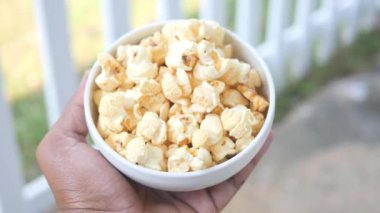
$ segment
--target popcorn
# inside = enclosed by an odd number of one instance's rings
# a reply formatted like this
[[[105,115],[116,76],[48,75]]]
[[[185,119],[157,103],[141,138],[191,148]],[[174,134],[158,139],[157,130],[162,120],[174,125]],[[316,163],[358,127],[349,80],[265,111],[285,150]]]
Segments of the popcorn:
[[[129,142],[126,147],[126,151],[125,155],[126,159],[133,163],[139,164],[140,165],[144,165],[148,159],[148,149],[146,143],[142,137],[137,137],[129,141]]]
[[[127,110],[125,111],[126,115],[122,124],[125,130],[129,132],[132,132],[136,127],[139,121],[139,119],[135,117],[135,113],[131,110]]]
[[[222,124],[220,120],[218,115],[212,114],[208,114],[202,122],[200,126],[200,129],[206,131],[207,133],[207,144],[209,145],[213,145],[217,143],[222,139],[223,135],[223,129]]]
[[[146,112],[141,120],[138,124],[136,128],[136,132],[137,136],[143,136],[146,140],[150,140],[153,144],[161,144],[165,142],[166,140],[166,123],[160,119],[156,113],[150,112]]]
[[[224,137],[220,142],[212,146],[210,150],[211,150],[212,156],[214,161],[218,162],[223,161],[226,157],[230,155],[234,155],[236,153],[235,146],[234,142],[228,137]]]
[[[221,93],[218,88],[215,88],[208,83],[207,81],[203,81],[202,84],[194,89],[193,94],[191,101],[193,103],[192,110],[196,112],[211,112],[214,108],[220,104],[219,94]]]
[[[165,120],[163,121],[167,121],[169,114],[169,108],[170,106],[168,102],[164,102],[166,103],[161,104],[159,112],[160,119]]]
[[[207,130],[197,129],[193,132],[192,139],[192,145],[194,148],[198,148],[202,146],[206,145],[208,138],[208,134]]]
[[[93,95],[93,99],[96,105],[99,106],[101,100],[104,95],[108,94],[109,93],[105,91],[100,89],[96,89],[98,90],[95,90]]]
[[[165,38],[171,42],[186,40],[189,41],[199,42],[201,39],[198,34],[199,28],[201,24],[201,22],[196,20],[188,20],[188,21],[180,23],[176,23],[176,22],[166,24],[162,29],[162,33]]]
[[[125,109],[133,109],[133,106],[139,102],[142,96],[143,95],[139,92],[135,90],[128,90],[124,93],[125,105]]]
[[[162,106],[169,103],[168,102],[168,101],[162,93],[160,93],[152,96],[148,96],[146,95],[141,97],[139,102],[141,106],[150,111],[157,113],[159,113]]]
[[[190,143],[193,133],[197,128],[198,130],[198,124],[196,119],[194,115],[190,114],[178,114],[171,117],[170,118],[167,123],[168,127],[168,138],[170,142],[179,144],[182,143]]]
[[[183,113],[182,112],[182,106],[179,104],[176,103],[172,105],[169,110],[169,116],[173,116],[179,114]]]
[[[249,88],[260,88],[261,86],[261,79],[257,71],[253,69],[251,69],[248,74],[248,78],[247,85]]]
[[[110,132],[118,133],[123,130],[122,124],[126,114],[124,109],[125,103],[123,92],[113,92],[115,93],[110,93],[104,96],[101,100],[99,104],[99,111],[98,128],[100,128],[102,136],[108,136]]]
[[[150,96],[158,94],[161,92],[161,85],[153,79],[143,79],[139,84],[139,92],[143,94],[144,95]]]
[[[248,74],[250,70],[250,66],[246,63],[240,62],[236,59],[222,59],[221,62],[221,69],[224,69],[223,73],[225,74],[218,79],[224,82],[228,85],[234,85],[238,83],[246,84],[248,81]]]
[[[205,22],[200,22],[201,24],[199,28],[199,35],[201,38],[215,43],[215,45],[219,47],[223,45],[224,38],[224,34],[223,30],[219,24],[215,22],[211,21],[207,21],[207,23]]]
[[[164,154],[166,158],[168,158],[173,155],[178,148],[179,148],[178,144],[172,144],[174,143],[170,144]]]
[[[222,104],[228,107],[233,107],[240,104],[241,105],[249,106],[248,105],[248,100],[243,97],[237,90],[233,89],[230,89],[222,93],[221,100]]]
[[[157,64],[153,63],[152,62],[148,52],[144,47],[136,45],[129,45],[131,46],[127,46],[127,54],[126,52],[127,62],[126,69],[127,77],[133,81],[137,83],[142,80],[145,79],[150,79],[154,78],[157,74]]]
[[[124,152],[121,150],[125,149],[125,148],[129,141],[133,139],[134,136],[124,131],[117,134],[112,134],[107,137],[106,142],[108,144],[112,147],[111,148],[120,153],[120,152]]]
[[[250,109],[254,111],[265,112],[269,105],[269,104],[263,97],[259,95],[255,95],[251,100],[250,107]]]
[[[239,92],[246,98],[251,101],[257,96],[257,92],[255,90],[243,85],[239,85],[236,87]]]
[[[219,61],[221,56],[220,54],[221,52],[216,48],[214,43],[206,40],[202,40],[198,45],[197,48],[197,52],[199,59],[199,61],[198,62],[203,65],[214,65]]]
[[[159,65],[163,65],[165,62],[165,57],[167,53],[167,43],[165,39],[163,37],[161,33],[157,32],[152,36],[142,40],[140,43],[141,46],[145,47],[150,54],[151,57],[153,62]]]
[[[196,150],[195,158],[194,156],[192,159],[190,165],[192,171],[195,171],[205,169],[211,166],[212,164],[212,158],[210,153],[207,149],[200,147],[200,148]]]
[[[238,105],[232,108],[227,108],[223,111],[221,115],[221,119],[223,126],[225,130],[229,131],[229,135],[237,139],[249,136],[252,134],[252,125],[254,125],[257,121],[250,110],[243,105]]]
[[[253,111],[253,114],[257,122],[252,126],[252,132],[254,136],[256,136],[262,127],[264,123],[264,119],[265,119],[263,114],[262,113]]]
[[[192,70],[195,64],[196,60],[196,49],[197,45],[196,43],[191,41],[184,40],[182,41],[173,42],[173,43],[169,45],[169,49],[168,54],[165,59],[165,61],[166,65],[170,68],[177,69],[182,69],[186,71],[188,71]]]
[[[168,171],[171,172],[186,172],[190,170],[190,164],[193,158],[193,157],[189,151],[184,147],[179,147],[181,148],[176,149],[172,155],[168,158]]]
[[[109,135],[121,132],[123,129],[123,117],[113,117],[115,118],[101,117],[101,115],[98,119],[97,126],[97,130],[98,128],[99,132],[103,138],[107,138]]]
[[[163,93],[167,99],[174,103],[179,99],[182,97],[183,93],[175,77],[175,76],[168,72],[167,72],[163,74],[162,83],[162,87]]]
[[[192,89],[191,83],[190,82],[189,77],[186,72],[182,69],[177,69],[176,75],[176,79],[178,83],[178,84],[181,88],[183,95],[183,96],[187,96],[191,95]]]
[[[164,160],[164,155],[162,149],[158,147],[148,144],[146,145],[147,157],[147,158],[143,164],[142,165],[142,166],[155,170],[162,171],[165,163]]]
[[[169,172],[187,172],[207,169],[230,158],[247,147],[259,132],[263,125],[269,104],[267,100],[260,94],[262,83],[259,73],[248,64],[233,58],[232,45],[224,43],[224,31],[217,23],[208,21],[189,20],[166,24],[161,31],[143,39],[136,45],[119,45],[114,56],[108,53],[100,54],[98,58],[101,71],[95,79],[96,87],[93,92],[93,100],[98,111],[97,129],[107,144],[120,155],[133,163],[153,170]]]
[[[135,118],[140,121],[145,113],[146,111],[147,110],[143,107],[139,105],[141,104],[136,104],[133,106],[133,110],[132,111]]]
[[[194,77],[200,80],[205,80],[209,81],[217,79],[224,75],[224,74],[227,70],[224,65],[223,67],[221,58],[222,52],[218,49],[215,47],[214,43],[211,43],[205,40],[204,40],[199,43],[198,48],[198,50],[197,48],[199,60],[194,69]]]
[[[101,73],[96,77],[95,82],[99,88],[105,91],[110,92],[114,91],[117,87],[121,84],[125,77],[124,74],[124,70],[122,66],[115,60],[115,58],[108,53],[101,53],[103,54],[99,54],[98,59],[100,65],[102,69],[101,68]]]
[[[239,152],[246,148],[249,144],[254,138],[253,136],[251,136],[247,137],[241,138],[236,141],[236,151]]]

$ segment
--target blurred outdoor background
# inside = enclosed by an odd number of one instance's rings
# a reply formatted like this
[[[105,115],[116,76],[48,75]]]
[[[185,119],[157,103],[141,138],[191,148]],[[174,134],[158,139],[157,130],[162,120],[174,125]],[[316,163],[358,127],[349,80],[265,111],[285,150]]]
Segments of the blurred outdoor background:
[[[274,135],[274,143],[258,168],[242,190],[227,208],[226,212],[236,211],[247,212],[255,209],[259,212],[329,212],[356,212],[360,209],[364,212],[380,212],[380,164],[380,27],[377,23],[373,30],[359,33],[352,45],[343,47],[337,38],[338,49],[327,64],[319,65],[313,60],[308,73],[299,81],[291,82],[278,94]],[[0,70],[3,77],[3,86],[13,112],[17,140],[22,159],[23,174],[26,182],[40,175],[35,159],[35,148],[48,130],[48,123],[43,92],[43,75],[33,1],[17,0],[0,0]],[[79,76],[95,62],[97,54],[104,49],[104,38],[100,0],[65,0],[70,37],[70,47],[75,64]],[[153,0],[131,0],[131,19],[133,28],[156,20],[157,2]],[[199,1],[184,0],[182,5],[185,18],[194,18],[198,16]],[[234,30],[236,1],[228,0],[228,27]],[[263,22],[266,21],[268,1],[263,0]],[[260,41],[266,36],[263,25]],[[293,11],[296,0],[291,0],[291,7]],[[292,14],[289,23],[295,18]],[[321,1],[317,1],[317,8]]]

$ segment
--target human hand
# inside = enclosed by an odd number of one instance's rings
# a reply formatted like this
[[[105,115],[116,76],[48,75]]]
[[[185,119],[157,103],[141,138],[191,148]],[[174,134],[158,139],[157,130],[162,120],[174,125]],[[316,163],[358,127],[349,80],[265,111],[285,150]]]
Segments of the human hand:
[[[224,208],[236,193],[252,171],[268,148],[272,138],[271,134],[260,151],[246,167],[233,177],[222,183],[206,189],[188,192],[169,192],[152,189],[139,184],[127,178],[117,171],[101,154],[86,143],[87,128],[85,122],[83,107],[84,86],[87,78],[85,74],[79,89],[66,107],[61,117],[47,134],[39,145],[36,153],[38,162],[52,190],[59,211],[78,211],[95,212],[100,211],[113,212],[219,212]]]

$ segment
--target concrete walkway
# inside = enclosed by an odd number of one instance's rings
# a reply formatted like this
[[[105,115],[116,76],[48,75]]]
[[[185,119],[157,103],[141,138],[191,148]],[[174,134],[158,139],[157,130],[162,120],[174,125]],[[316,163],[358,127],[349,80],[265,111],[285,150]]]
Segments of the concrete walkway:
[[[380,212],[380,71],[339,80],[329,85],[317,95],[298,106],[280,123],[274,129],[274,141],[267,154],[233,201],[227,207],[224,212],[287,212],[291,213],[308,212]]]

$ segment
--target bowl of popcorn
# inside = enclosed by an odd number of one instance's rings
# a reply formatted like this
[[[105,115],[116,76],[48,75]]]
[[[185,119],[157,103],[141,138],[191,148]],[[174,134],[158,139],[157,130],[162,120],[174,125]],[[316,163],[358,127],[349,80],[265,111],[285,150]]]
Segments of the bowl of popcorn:
[[[230,31],[211,21],[193,20],[178,20],[162,23],[156,23],[131,31],[112,44],[108,50],[98,55],[98,59],[91,69],[85,90],[84,101],[85,116],[90,135],[97,148],[108,161],[122,173],[141,184],[158,189],[172,191],[184,191],[197,190],[215,185],[229,178],[241,170],[258,152],[269,135],[274,117],[275,93],[272,77],[266,65],[253,48]]]

